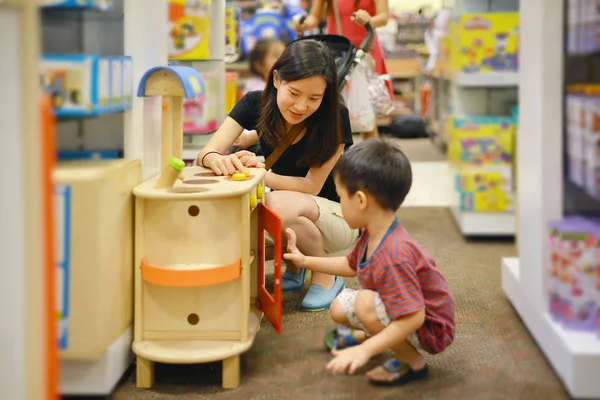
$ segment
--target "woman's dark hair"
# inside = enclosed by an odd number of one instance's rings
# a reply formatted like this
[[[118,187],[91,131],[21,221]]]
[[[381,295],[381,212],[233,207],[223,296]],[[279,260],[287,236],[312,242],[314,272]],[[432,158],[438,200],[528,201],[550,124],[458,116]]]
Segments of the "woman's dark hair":
[[[340,99],[337,72],[334,56],[325,43],[312,39],[299,39],[289,44],[271,70],[269,76],[266,87],[262,94],[259,120],[257,130],[259,134],[271,148],[275,148],[287,138],[286,122],[281,113],[277,104],[277,90],[274,84],[274,75],[273,71],[277,71],[278,78],[283,81],[291,82],[315,76],[321,76],[326,82],[326,88],[320,107],[310,116],[303,123],[307,130],[305,139],[310,150],[299,160],[298,164],[312,167],[322,165],[334,155],[341,143]]]
[[[283,42],[276,38],[264,38],[258,40],[253,48],[249,54],[249,64],[250,72],[254,75],[263,78],[263,74],[257,70],[255,65],[258,63],[263,63],[266,56],[271,46],[276,43]]]

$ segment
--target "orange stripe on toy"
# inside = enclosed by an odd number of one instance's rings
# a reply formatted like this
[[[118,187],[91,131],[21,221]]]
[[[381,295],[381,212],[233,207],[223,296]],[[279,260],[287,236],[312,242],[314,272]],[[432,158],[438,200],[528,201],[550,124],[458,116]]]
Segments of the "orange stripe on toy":
[[[225,283],[236,279],[241,276],[241,258],[230,264],[221,266],[208,266],[201,264],[193,264],[181,265],[163,268],[151,265],[144,257],[141,264],[142,272],[142,278],[146,281],[150,283],[162,286],[177,287],[195,287],[210,286]]]

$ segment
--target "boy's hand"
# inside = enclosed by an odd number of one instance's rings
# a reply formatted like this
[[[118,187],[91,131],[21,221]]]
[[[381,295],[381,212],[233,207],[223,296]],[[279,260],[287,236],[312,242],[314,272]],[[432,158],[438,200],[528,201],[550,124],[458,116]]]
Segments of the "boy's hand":
[[[368,362],[370,358],[370,356],[366,348],[362,345],[358,345],[341,350],[331,350],[334,357],[327,365],[327,369],[331,371],[334,374],[346,373],[346,371],[350,374],[354,374],[357,370]]]
[[[300,252],[296,245],[296,234],[291,228],[286,229],[287,240],[288,238],[287,250],[288,252],[284,254],[283,258],[293,263],[295,267],[303,268],[306,262],[306,256]]]

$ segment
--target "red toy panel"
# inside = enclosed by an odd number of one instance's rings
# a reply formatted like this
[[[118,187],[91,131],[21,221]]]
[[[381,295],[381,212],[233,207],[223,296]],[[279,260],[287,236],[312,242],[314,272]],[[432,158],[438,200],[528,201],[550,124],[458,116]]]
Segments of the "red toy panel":
[[[282,334],[282,274],[281,270],[282,262],[282,225],[280,217],[263,204],[259,202],[258,229],[259,227],[258,246],[258,305],[260,309],[271,323],[275,329],[277,333]],[[271,295],[265,286],[265,231],[269,233],[273,239],[274,243],[274,274],[273,295]]]

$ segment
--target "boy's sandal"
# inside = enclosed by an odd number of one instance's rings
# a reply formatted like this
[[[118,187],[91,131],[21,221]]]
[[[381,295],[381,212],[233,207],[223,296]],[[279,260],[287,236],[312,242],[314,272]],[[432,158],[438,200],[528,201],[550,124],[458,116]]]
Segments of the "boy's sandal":
[[[427,363],[422,369],[416,371],[411,368],[408,364],[400,362],[399,360],[393,358],[386,361],[382,366],[385,371],[393,375],[394,379],[390,381],[381,381],[369,379],[370,383],[377,386],[394,386],[403,385],[412,381],[427,378],[429,375],[429,371]]]
[[[340,325],[339,327],[333,328],[326,333],[324,340],[324,344],[326,349],[330,352],[334,349],[339,350],[349,347],[351,347],[359,344],[354,337],[350,328]]]

